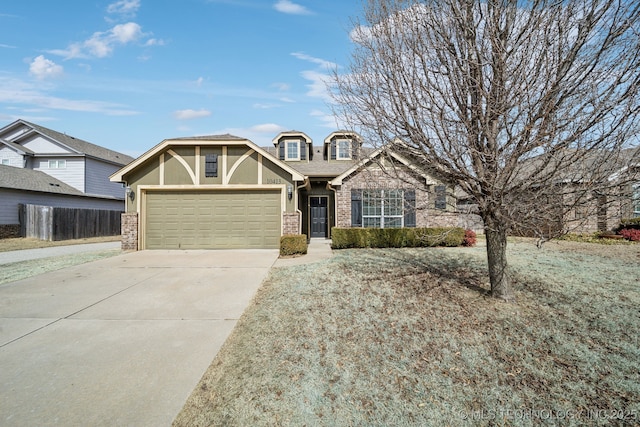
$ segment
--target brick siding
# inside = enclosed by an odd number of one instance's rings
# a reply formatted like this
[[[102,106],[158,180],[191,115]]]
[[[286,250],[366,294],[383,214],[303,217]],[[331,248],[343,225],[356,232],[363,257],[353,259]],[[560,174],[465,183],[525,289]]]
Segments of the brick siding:
[[[416,193],[416,227],[458,226],[459,220],[457,213],[433,209],[433,198],[429,190],[429,186],[426,186],[424,178],[416,176],[408,171],[397,169],[388,173],[377,167],[370,167],[344,180],[341,187],[336,192],[336,203],[337,207],[336,220],[336,226],[342,228],[351,228],[351,189],[414,189]]]
[[[297,212],[289,213],[291,212],[283,212],[283,235],[294,234],[300,234],[300,214]]]
[[[138,251],[138,213],[123,213],[121,217],[121,249],[127,251]]]

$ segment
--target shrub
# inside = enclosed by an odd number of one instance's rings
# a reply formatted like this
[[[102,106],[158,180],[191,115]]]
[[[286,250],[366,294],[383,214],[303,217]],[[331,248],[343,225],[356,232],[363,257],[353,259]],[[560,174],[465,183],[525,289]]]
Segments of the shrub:
[[[471,247],[476,245],[477,241],[476,234],[473,230],[467,229],[464,236],[463,246]]]
[[[619,225],[614,230],[614,231],[619,233],[621,230],[626,229],[633,229],[640,230],[640,217],[636,218],[632,218],[622,219]]]
[[[640,241],[640,229],[626,228],[621,230],[620,230],[619,234],[625,238],[626,239],[632,241]]]
[[[332,228],[332,248],[336,249],[357,248],[381,248],[392,247],[396,248],[407,247],[460,246],[464,243],[465,230],[461,228],[402,228],[388,229],[366,228]]]
[[[280,256],[302,255],[307,253],[307,239],[306,235],[283,235],[280,240]]]

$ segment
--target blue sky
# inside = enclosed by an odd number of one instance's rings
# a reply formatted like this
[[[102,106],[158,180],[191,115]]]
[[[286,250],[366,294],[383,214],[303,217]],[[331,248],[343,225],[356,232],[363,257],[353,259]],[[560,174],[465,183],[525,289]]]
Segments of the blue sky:
[[[356,0],[67,0],[60,2],[46,0],[24,0],[1,3],[0,8],[0,127],[21,118],[133,156],[138,156],[164,139],[183,136],[229,133],[250,139],[261,146],[268,145],[279,132],[293,129],[305,131],[317,144],[340,126],[332,115],[324,82],[332,68],[345,71],[352,46],[349,37],[353,17],[360,13],[361,2]]]

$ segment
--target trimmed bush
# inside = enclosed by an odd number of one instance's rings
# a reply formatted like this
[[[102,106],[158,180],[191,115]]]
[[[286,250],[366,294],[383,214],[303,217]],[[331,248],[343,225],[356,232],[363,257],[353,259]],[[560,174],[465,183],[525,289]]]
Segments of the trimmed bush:
[[[388,229],[370,228],[334,228],[332,230],[332,248],[336,249],[357,248],[386,248],[391,247],[395,248],[408,247],[461,246],[464,242],[465,234],[465,230],[461,228],[393,228]]]
[[[640,217],[636,218],[632,218],[622,219],[619,225],[613,230],[617,233],[624,229],[633,229],[640,230]]]
[[[283,235],[280,240],[280,255],[283,256],[302,255],[307,253],[307,239],[306,235]]]

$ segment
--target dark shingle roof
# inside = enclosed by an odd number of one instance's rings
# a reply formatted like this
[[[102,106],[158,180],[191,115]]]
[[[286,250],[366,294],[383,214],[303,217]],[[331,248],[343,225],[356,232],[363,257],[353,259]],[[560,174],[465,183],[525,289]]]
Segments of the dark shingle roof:
[[[79,190],[43,172],[34,170],[5,165],[0,165],[0,188],[6,188],[10,189],[62,194],[84,196],[85,194]]]
[[[322,147],[314,147],[314,153],[313,160],[296,162],[284,161],[284,163],[288,165],[303,175],[310,177],[325,177],[332,178],[340,175],[354,166],[360,160],[333,160],[329,162],[323,158]],[[363,147],[360,149],[361,157],[367,158],[374,150],[369,147]],[[267,152],[277,158],[278,158],[277,148],[273,147],[261,147]]]
[[[59,132],[51,129],[22,120],[21,122],[31,127],[38,132],[51,138],[67,146],[73,150],[91,157],[100,159],[124,166],[134,160],[132,157],[88,142]]]

